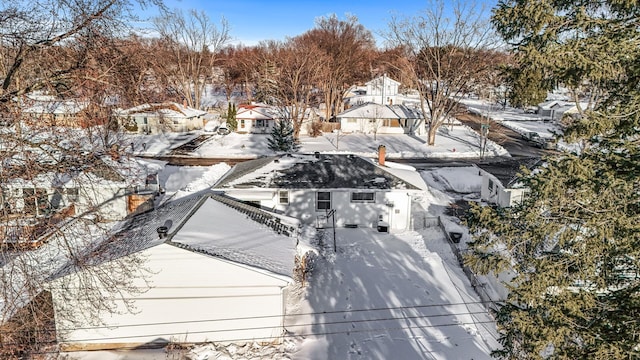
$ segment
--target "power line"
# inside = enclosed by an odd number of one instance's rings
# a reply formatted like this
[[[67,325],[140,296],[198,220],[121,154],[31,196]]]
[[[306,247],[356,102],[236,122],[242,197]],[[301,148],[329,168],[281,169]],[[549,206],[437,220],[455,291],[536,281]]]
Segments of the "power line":
[[[330,311],[310,312],[294,314],[274,315],[268,315],[241,317],[222,318],[186,321],[173,321],[167,322],[145,323],[127,324],[111,326],[98,326],[60,329],[44,329],[38,330],[43,332],[61,331],[88,330],[95,329],[133,327],[178,324],[191,323],[234,321],[253,320],[275,318],[292,318],[306,316],[326,315],[335,314],[352,313],[371,312],[397,310],[415,310],[423,308],[428,308],[452,306],[462,306],[470,304],[475,305],[484,304],[487,302],[479,301],[471,302],[449,303],[408,306],[387,307],[339,310]],[[411,317],[400,317],[396,319],[427,317],[447,315],[458,315],[487,314],[485,310],[476,312],[454,313],[415,316]],[[4,331],[5,333],[10,332],[20,332],[20,330],[13,330],[9,331]],[[314,324],[306,324],[309,325],[316,325]]]
[[[317,332],[312,332],[300,334],[284,334],[278,337],[287,338],[334,335],[342,334],[361,333],[388,331],[398,331],[414,329],[421,329],[445,327],[493,323],[493,321],[484,321],[480,322],[469,322],[449,323],[433,325],[417,325],[409,326],[385,327],[370,329],[355,329],[335,331]],[[265,340],[272,341],[274,337],[261,337],[259,338],[238,338],[221,340],[217,342],[229,342],[233,343],[238,342],[243,342]],[[122,346],[124,347],[109,348],[109,350],[123,350],[140,349],[140,346]],[[112,337],[110,338],[100,338],[97,340],[115,340],[123,337]],[[58,353],[54,351],[47,352],[35,352],[30,354],[41,354]],[[159,337],[166,334],[147,334],[147,336]],[[206,333],[208,331],[195,331],[188,334]],[[55,344],[58,342],[53,341],[41,343],[44,344]],[[75,341],[89,341],[95,339],[81,339]],[[13,343],[5,343],[5,345],[20,345]],[[228,332],[232,330],[224,330]],[[91,351],[98,351],[96,350],[88,350]]]

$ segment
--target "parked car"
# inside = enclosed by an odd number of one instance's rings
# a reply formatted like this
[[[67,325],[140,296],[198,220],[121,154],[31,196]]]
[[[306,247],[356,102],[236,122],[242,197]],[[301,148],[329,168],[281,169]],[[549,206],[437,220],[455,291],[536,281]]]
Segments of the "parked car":
[[[215,122],[209,122],[204,126],[203,131],[209,133],[216,133],[222,135],[226,135],[230,133],[230,131],[228,128],[226,123],[218,124]]]
[[[537,147],[549,150],[555,148],[555,143],[554,139],[546,138],[542,138],[538,133],[531,131],[522,134],[522,138],[533,143]]]
[[[230,133],[230,131],[228,128],[226,123],[223,123],[217,127],[217,133],[221,135],[226,135]]]

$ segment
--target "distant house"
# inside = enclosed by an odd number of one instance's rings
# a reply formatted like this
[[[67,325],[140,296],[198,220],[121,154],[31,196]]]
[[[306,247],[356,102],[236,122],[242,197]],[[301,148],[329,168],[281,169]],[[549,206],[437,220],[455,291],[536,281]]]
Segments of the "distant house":
[[[114,312],[101,314],[91,321],[74,314],[90,300],[78,293],[75,286],[64,287],[56,286],[57,282],[72,283],[81,278],[85,268],[66,269],[53,277],[51,289],[56,318],[56,333],[62,349],[68,351],[134,347],[158,345],[207,342],[250,343],[280,343],[284,334],[285,295],[294,278],[298,240],[297,223],[294,219],[274,215],[211,192],[204,192],[166,203],[154,210],[133,216],[113,238],[95,251],[108,256],[87,265],[106,269],[114,262],[136,256],[144,260],[144,269],[131,280],[142,291],[122,293],[136,310],[128,312],[124,302],[116,299]],[[100,293],[109,294],[111,290],[99,288]]]
[[[412,134],[421,130],[424,126],[418,126],[422,121],[422,117],[419,111],[408,107],[404,105],[382,105],[374,103],[364,103],[353,107],[337,115],[336,117],[340,123],[341,131],[345,133],[368,133],[391,134]]]
[[[562,119],[565,114],[574,114],[578,113],[578,107],[576,103],[572,101],[556,100],[550,100],[542,103],[538,105],[536,112],[544,119],[557,121]],[[584,110],[588,108],[589,104],[587,103],[579,103],[580,107]]]
[[[167,103],[144,104],[131,108],[118,110],[116,113],[120,125],[131,132],[150,134],[155,134],[163,132],[186,132],[203,128],[207,112],[195,109],[173,102],[165,102]]]
[[[334,219],[336,226],[376,227],[382,221],[390,230],[405,230],[411,227],[411,208],[413,196],[426,190],[426,185],[416,170],[385,165],[383,150],[378,163],[356,155],[338,155],[322,154],[308,155],[296,154],[262,158],[241,163],[232,168],[213,188],[241,201],[299,219],[306,224],[313,224],[318,227],[333,226]]]
[[[0,225],[0,245],[21,248],[39,247],[54,228],[53,224],[75,217],[80,217],[89,214],[99,221],[118,221],[135,212],[153,205],[153,201],[159,190],[156,173],[148,174],[134,162],[116,161],[107,157],[90,157],[82,160],[82,168],[75,168],[72,159],[66,158],[64,163],[52,163],[52,170],[40,173],[30,178],[6,176],[0,187],[0,209],[5,215]],[[24,162],[18,158],[8,163],[9,167],[18,166]]]
[[[365,86],[355,86],[347,91],[344,98],[346,107],[356,106],[367,103],[373,103],[383,105],[391,105],[402,104],[406,105],[419,103],[419,98],[405,95],[399,92],[401,83],[391,78],[385,74],[375,78],[366,83]]]
[[[522,202],[529,190],[519,180],[518,174],[522,172],[522,167],[532,169],[539,163],[539,159],[535,158],[521,160],[511,160],[502,162],[476,165],[479,169],[481,176],[482,174],[481,200],[494,204],[500,207],[510,207]]]
[[[89,103],[74,99],[61,99],[54,96],[37,93],[33,93],[24,97],[21,101],[22,111],[29,121],[43,125],[54,126],[79,127],[84,125],[80,115],[84,109],[88,106]]]
[[[236,116],[237,127],[236,131],[239,133],[266,134],[270,133],[276,122],[280,117],[278,110],[274,107],[263,104],[244,104],[238,106]]]

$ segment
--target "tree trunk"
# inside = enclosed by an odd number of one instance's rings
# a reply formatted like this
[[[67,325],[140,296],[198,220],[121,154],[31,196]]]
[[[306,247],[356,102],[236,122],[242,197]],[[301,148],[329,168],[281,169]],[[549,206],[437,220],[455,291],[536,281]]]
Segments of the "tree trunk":
[[[430,146],[434,146],[435,144],[436,133],[438,128],[438,127],[433,124],[430,123],[428,127],[428,140],[427,145]]]

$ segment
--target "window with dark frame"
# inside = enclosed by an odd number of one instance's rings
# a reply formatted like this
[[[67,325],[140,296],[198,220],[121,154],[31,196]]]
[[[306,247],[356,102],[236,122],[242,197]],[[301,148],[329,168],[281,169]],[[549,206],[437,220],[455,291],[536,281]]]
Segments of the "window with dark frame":
[[[285,190],[283,191],[279,191],[279,203],[282,204],[289,204],[289,192]]]
[[[319,210],[327,210],[331,209],[331,193],[329,192],[317,192],[316,205],[316,209]]]
[[[375,193],[373,192],[355,192],[351,193],[351,202],[375,202]]]

